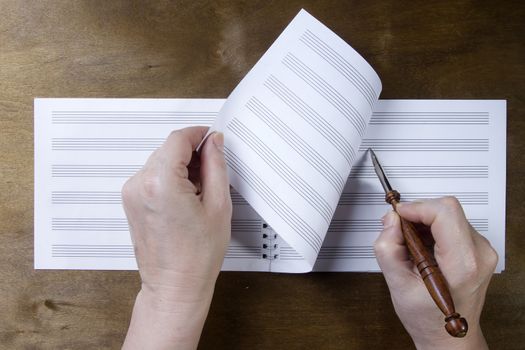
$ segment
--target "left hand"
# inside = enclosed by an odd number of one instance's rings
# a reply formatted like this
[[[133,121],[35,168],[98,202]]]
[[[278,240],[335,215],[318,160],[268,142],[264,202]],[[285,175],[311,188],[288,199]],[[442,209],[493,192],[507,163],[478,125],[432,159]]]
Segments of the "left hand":
[[[158,324],[160,334],[170,334],[175,337],[165,341],[176,347],[184,348],[196,346],[211,300],[216,279],[220,270],[230,237],[232,208],[225,158],[223,152],[223,134],[215,133],[209,136],[202,148],[200,159],[194,151],[207,132],[206,127],[192,127],[173,132],[162,146],[151,155],[142,170],[127,181],[122,190],[124,207],[128,220],[143,287],[137,298],[128,337],[125,344],[141,344],[140,340],[153,341],[141,335],[145,330],[141,327],[151,327],[165,319],[164,324]],[[176,328],[179,334],[167,331]]]

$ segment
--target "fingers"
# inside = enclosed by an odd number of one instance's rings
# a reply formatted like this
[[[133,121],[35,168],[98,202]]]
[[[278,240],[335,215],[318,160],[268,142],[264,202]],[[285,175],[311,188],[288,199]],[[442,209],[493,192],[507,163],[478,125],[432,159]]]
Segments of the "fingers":
[[[169,165],[168,169],[170,170],[171,174],[181,178],[188,178],[188,170],[187,168],[191,161],[193,152],[199,144],[205,135],[208,129],[207,127],[196,126],[173,131],[162,146],[158,156],[163,156],[165,161]]]
[[[401,216],[410,221],[415,222],[420,222],[431,227],[432,234],[436,243],[436,249],[452,254],[462,254],[461,252],[473,251],[473,230],[466,218],[462,208],[458,200],[454,197],[443,197],[443,198],[428,200],[419,202],[403,203],[397,206],[396,210]]]
[[[226,162],[223,151],[224,143],[224,135],[221,133],[214,133],[207,138],[202,148],[201,159],[201,173],[202,195],[204,204],[208,206],[221,207],[230,202],[229,181],[227,173]]]
[[[401,231],[400,220],[399,216],[395,212],[391,211],[383,217],[383,222],[384,228],[380,235],[375,242],[374,247],[376,258],[381,269],[390,287],[399,287],[406,283],[408,278],[414,278],[413,269],[413,265],[409,258],[407,249],[404,243],[404,239]]]

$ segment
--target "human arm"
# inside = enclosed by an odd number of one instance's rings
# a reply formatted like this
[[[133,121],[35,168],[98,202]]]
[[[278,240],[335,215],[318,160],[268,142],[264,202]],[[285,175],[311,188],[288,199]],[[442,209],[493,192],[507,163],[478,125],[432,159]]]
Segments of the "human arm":
[[[200,158],[193,152],[208,130],[204,127],[192,127],[173,132],[162,146],[151,155],[143,168],[125,183],[122,191],[124,208],[127,216],[142,284],[136,299],[130,324],[123,349],[192,349],[196,348],[210,305],[215,284],[230,237],[232,209],[225,161],[223,153],[223,135],[215,133],[210,136],[203,146]]]
[[[457,310],[469,322],[469,330],[465,338],[452,338],[444,329],[444,317],[431,298],[419,274],[411,261],[401,232],[399,216],[394,212],[388,213],[383,219],[384,229],[375,244],[376,257],[383,272],[390,291],[395,310],[418,349],[488,349],[479,324],[479,320],[485,299],[486,291],[498,260],[497,254],[486,239],[472,228],[466,219],[462,207],[454,196],[445,198],[402,204],[397,206],[398,214],[410,221],[423,224],[429,227],[435,240],[434,253],[437,262],[447,282]]]

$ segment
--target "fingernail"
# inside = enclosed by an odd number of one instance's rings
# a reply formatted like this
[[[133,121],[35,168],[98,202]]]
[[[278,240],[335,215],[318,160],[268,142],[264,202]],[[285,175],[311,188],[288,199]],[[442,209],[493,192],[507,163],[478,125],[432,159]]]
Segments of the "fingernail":
[[[221,152],[225,151],[224,150],[224,134],[221,132],[215,132],[213,136],[213,142],[217,149]]]
[[[385,228],[387,228],[393,225],[394,223],[395,217],[393,212],[391,211],[389,212],[383,216],[381,220],[384,227]]]

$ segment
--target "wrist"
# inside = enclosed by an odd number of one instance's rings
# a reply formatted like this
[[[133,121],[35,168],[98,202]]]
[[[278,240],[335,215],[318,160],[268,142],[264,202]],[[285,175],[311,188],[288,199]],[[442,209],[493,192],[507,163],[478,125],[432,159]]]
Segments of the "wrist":
[[[203,303],[212,299],[214,289],[217,276],[213,275],[200,276],[186,272],[181,273],[176,271],[149,271],[142,279],[141,293],[150,306],[166,310],[180,307],[180,304],[186,304]]]
[[[172,317],[175,318],[179,317],[184,318],[202,315],[206,315],[212,300],[213,294],[213,289],[209,294],[203,295],[196,295],[190,299],[191,298],[179,298],[167,297],[157,292],[153,293],[147,289],[141,289],[137,295],[136,300],[136,304],[140,305],[140,308],[151,314],[164,314],[166,318]]]

